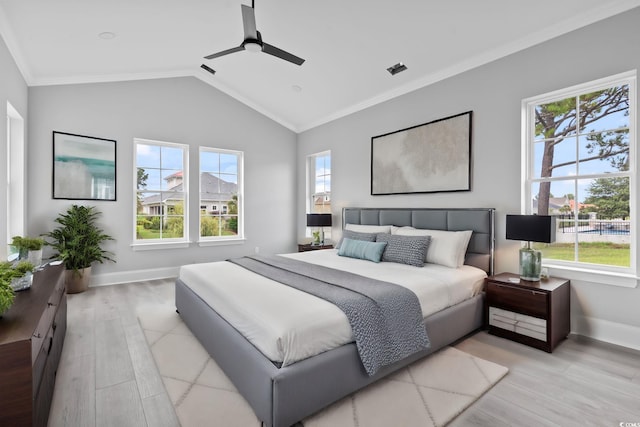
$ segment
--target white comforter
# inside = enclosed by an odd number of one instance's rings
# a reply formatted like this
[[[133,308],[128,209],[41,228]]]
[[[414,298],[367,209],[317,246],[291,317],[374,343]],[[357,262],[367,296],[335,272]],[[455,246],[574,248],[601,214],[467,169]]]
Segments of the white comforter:
[[[284,366],[353,341],[352,333],[347,318],[341,310],[334,305],[319,298],[255,274],[237,265],[223,261],[209,263],[185,265],[180,268],[179,278],[221,316],[241,333],[272,361],[279,362]],[[456,304],[475,295],[481,288],[486,272],[467,265],[457,269],[427,263],[423,268],[388,262],[377,263],[338,256],[336,250],[320,250],[284,255],[289,257],[326,266],[401,285],[413,291],[419,299],[424,317]]]

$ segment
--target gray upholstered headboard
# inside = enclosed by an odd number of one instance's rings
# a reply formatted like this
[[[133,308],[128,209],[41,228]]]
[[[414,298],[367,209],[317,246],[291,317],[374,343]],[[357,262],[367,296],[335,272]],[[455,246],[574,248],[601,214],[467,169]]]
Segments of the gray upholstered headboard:
[[[494,257],[495,237],[494,218],[495,208],[452,208],[448,209],[440,208],[343,208],[342,223],[343,229],[346,224],[411,226],[416,228],[445,230],[452,231],[469,230],[473,231],[467,250],[465,258],[465,263],[482,269],[491,275],[494,271]]]

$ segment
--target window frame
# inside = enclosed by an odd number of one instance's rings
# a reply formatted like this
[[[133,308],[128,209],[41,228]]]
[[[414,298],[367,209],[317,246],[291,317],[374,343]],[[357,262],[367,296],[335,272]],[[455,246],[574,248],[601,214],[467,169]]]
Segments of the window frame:
[[[25,125],[24,119],[8,100],[6,106],[6,216],[7,220],[6,227],[7,246],[3,246],[3,259],[7,259],[7,255],[13,259],[17,257],[17,253],[11,251],[10,245],[14,236],[24,236],[26,232],[26,167]]]
[[[220,154],[229,154],[237,156],[238,160],[237,169],[237,202],[238,206],[237,213],[237,234],[229,236],[201,236],[201,222],[202,216],[200,210],[198,212],[198,242],[199,246],[212,246],[224,244],[230,244],[241,243],[245,241],[244,228],[245,219],[244,216],[244,152],[239,150],[224,149],[206,146],[199,146],[198,153],[198,187],[199,191],[198,200],[199,206],[206,204],[201,201],[202,189],[202,181],[200,177],[202,173],[202,151]],[[226,205],[216,202],[214,206],[219,212],[219,217],[225,214],[222,210],[227,209]]]
[[[542,178],[535,176],[535,106],[581,95],[619,85],[629,85],[629,170],[623,173],[616,173],[613,177],[627,176],[629,180],[630,237],[630,267],[621,267],[587,263],[576,261],[565,261],[543,258],[543,265],[549,269],[550,273],[574,279],[626,287],[636,287],[639,279],[637,269],[637,237],[639,230],[635,224],[638,220],[637,201],[638,195],[637,155],[638,151],[636,134],[637,106],[636,91],[637,78],[635,70],[615,75],[561,89],[537,96],[524,99],[522,103],[522,136],[521,177],[522,189],[521,210],[522,214],[532,214],[533,184],[547,180],[551,182],[573,180],[577,182],[581,176],[585,179],[598,178],[606,173],[595,174],[573,175],[575,178],[561,177]]]
[[[189,235],[189,145],[179,143],[139,138],[134,138],[133,142],[133,189],[134,193],[133,202],[133,218],[132,243],[131,245],[134,250],[145,250],[175,248],[181,248],[188,247],[190,242]],[[138,168],[137,159],[137,148],[139,144],[142,145],[177,148],[181,149],[183,155],[182,168],[183,190],[179,193],[183,194],[183,237],[177,238],[137,239],[137,202],[139,193],[150,192],[169,192],[162,190],[139,190],[137,187],[137,172]]]
[[[307,189],[306,193],[307,207],[307,213],[324,213],[314,211],[315,203],[315,198],[321,196],[325,198],[329,196],[329,206],[331,206],[330,198],[331,196],[331,189],[328,191],[316,192],[315,190],[316,182],[319,176],[316,169],[316,160],[321,157],[328,157],[331,163],[331,150],[326,150],[321,152],[315,153],[307,156]],[[323,176],[328,176],[331,184],[332,171],[330,166],[329,170],[329,174],[324,174]]]

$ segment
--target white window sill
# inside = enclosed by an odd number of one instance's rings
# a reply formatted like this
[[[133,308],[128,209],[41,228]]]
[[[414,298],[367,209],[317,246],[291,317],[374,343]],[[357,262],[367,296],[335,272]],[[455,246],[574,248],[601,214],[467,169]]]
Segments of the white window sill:
[[[199,240],[197,244],[201,247],[218,246],[231,245],[235,245],[244,244],[247,239],[241,238],[231,238],[229,239],[206,240]]]
[[[549,275],[560,277],[571,280],[581,281],[628,288],[637,288],[640,278],[631,273],[621,273],[609,271],[597,270],[568,266],[547,263],[543,262],[543,267],[548,267]]]
[[[162,250],[167,249],[171,249],[188,248],[191,242],[187,241],[173,241],[171,242],[163,242],[141,243],[135,243],[131,244],[132,249],[135,251]]]

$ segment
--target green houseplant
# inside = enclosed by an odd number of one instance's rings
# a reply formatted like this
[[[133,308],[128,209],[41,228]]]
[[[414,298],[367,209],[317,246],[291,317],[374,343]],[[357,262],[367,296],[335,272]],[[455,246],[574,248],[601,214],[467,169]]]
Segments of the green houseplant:
[[[15,247],[18,251],[20,260],[27,260],[36,266],[42,265],[42,249],[46,242],[41,238],[14,236],[11,245]]]
[[[34,265],[27,261],[21,261],[15,264],[6,261],[4,262],[0,262],[0,317],[13,303],[15,294],[15,290],[21,290],[30,287]],[[28,283],[22,282],[15,282],[18,280],[26,280]]]
[[[0,317],[13,304],[14,298],[14,292],[10,284],[13,277],[11,270],[11,263],[7,262],[1,262],[0,265]]]
[[[92,206],[71,205],[66,212],[59,215],[54,221],[60,225],[44,236],[49,239],[47,243],[56,251],[51,257],[59,259],[64,263],[66,270],[66,285],[68,293],[83,292],[88,288],[91,272],[91,265],[95,262],[114,261],[112,253],[103,249],[101,245],[108,240],[114,239],[97,226],[97,220],[101,213]]]

